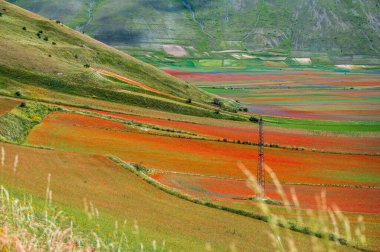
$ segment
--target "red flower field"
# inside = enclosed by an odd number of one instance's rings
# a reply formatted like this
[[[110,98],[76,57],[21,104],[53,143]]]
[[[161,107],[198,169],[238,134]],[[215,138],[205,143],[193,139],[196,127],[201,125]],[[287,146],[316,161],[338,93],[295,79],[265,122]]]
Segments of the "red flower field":
[[[223,82],[230,81],[241,81],[264,80],[268,80],[279,79],[277,80],[298,78],[304,76],[311,76],[318,75],[317,73],[307,72],[286,72],[278,74],[257,74],[226,72],[204,72],[206,73],[198,72],[189,72],[177,70],[167,69],[164,71],[176,77],[189,81],[204,82],[208,81],[212,82],[216,82],[223,81]]]
[[[131,162],[142,162],[146,166],[157,169],[236,178],[244,178],[244,176],[236,166],[236,161],[241,161],[253,172],[256,168],[257,150],[256,146],[200,140],[187,139],[165,136],[149,135],[149,131],[141,130],[141,132],[127,132],[123,130],[126,125],[92,117],[68,113],[52,113],[45,119],[43,123],[35,128],[28,137],[27,143],[48,146],[58,149],[79,151],[94,154],[112,154]],[[380,157],[371,156],[333,154],[304,151],[287,150],[275,148],[267,148],[265,160],[277,173],[281,181],[311,183],[342,184],[364,184],[371,185],[380,184],[379,169]]]
[[[302,147],[308,149],[313,149],[327,151],[362,153],[379,153],[380,138],[367,136],[351,136],[341,135],[337,136],[331,135],[317,135],[305,130],[287,129],[271,126],[266,126],[265,131],[265,142],[268,144],[276,144],[281,146],[294,147]],[[204,136],[218,139],[239,140],[241,141],[258,142],[257,125],[252,123],[238,124],[229,126],[223,125],[224,121],[217,121],[218,125],[203,124],[169,120],[131,115],[98,111],[96,113],[138,122],[158,125],[196,133]]]

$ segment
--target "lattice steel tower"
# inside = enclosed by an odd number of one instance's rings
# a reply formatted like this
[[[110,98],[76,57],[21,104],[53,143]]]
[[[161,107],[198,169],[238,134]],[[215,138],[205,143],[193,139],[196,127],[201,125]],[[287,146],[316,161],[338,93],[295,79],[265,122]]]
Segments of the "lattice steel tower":
[[[260,118],[258,122],[259,124],[259,139],[258,152],[259,150],[258,156],[257,175],[257,180],[259,188],[258,197],[263,198],[265,197],[265,179],[264,160],[264,145],[263,126],[263,121],[261,117]]]

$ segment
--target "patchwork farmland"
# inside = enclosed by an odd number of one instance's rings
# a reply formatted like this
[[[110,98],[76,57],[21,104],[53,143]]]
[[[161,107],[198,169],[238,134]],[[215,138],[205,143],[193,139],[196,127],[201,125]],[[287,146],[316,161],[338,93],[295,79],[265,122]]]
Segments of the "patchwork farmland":
[[[379,73],[373,65],[348,68],[340,65],[317,65],[309,58],[288,58],[281,51],[262,56],[263,52],[251,51],[237,52],[229,50],[199,54],[185,46],[163,45],[165,53],[139,51],[141,61],[66,26],[59,20],[46,19],[7,2],[0,2],[0,55],[0,102],[0,251],[17,251],[17,246],[27,251],[101,251],[309,251],[378,251],[380,247],[380,90]],[[265,175],[262,181],[256,177],[261,166]],[[266,187],[257,188],[258,179]],[[263,163],[258,157],[263,149]],[[94,2],[91,8],[103,4]]]
[[[380,115],[379,104],[379,90],[380,82],[377,74],[367,74],[324,71],[313,71],[295,72],[266,70],[258,73],[236,72],[184,72],[167,70],[167,72],[185,80],[190,81],[209,92],[233,99],[245,104],[250,112],[270,116],[287,117],[303,119],[342,121],[377,121]]]
[[[257,162],[257,150],[256,146],[212,140],[188,139],[192,137],[163,136],[154,133],[150,134],[151,129],[143,127],[136,129],[122,123],[114,122],[99,118],[71,113],[54,112],[47,116],[43,123],[37,126],[29,135],[26,142],[34,145],[51,147],[57,149],[104,155],[112,154],[131,162],[138,163],[142,162],[146,166],[154,169],[174,171],[225,177],[244,178],[244,174],[236,166],[236,161],[241,161],[254,172]],[[359,184],[364,182],[370,185],[380,185],[377,170],[380,157],[376,156],[322,153],[318,152],[275,148],[268,148],[266,152],[266,163],[274,169],[281,180],[285,182],[340,184]],[[346,176],[346,174],[356,174],[344,180],[340,179]],[[342,163],[338,157],[343,157],[346,161]],[[324,169],[326,173],[320,173],[320,169]]]
[[[56,181],[52,184],[58,201],[63,204],[72,204],[78,208],[80,203],[80,197],[88,197],[85,190],[81,189],[83,196],[63,195],[61,200],[60,192],[66,187],[57,185],[61,175],[49,167],[70,166],[77,172],[83,169],[95,175],[103,172],[91,172],[92,168],[104,166],[105,171],[119,166],[106,158],[110,155],[118,157],[125,161],[142,165],[148,168],[150,176],[164,185],[197,198],[208,198],[213,201],[240,209],[256,211],[255,202],[248,199],[256,195],[246,184],[246,178],[236,164],[239,160],[254,174],[257,164],[257,126],[251,123],[233,122],[189,117],[176,122],[175,117],[167,119],[90,109],[85,109],[63,106],[62,111],[52,112],[28,134],[25,144],[54,149],[54,151],[40,150],[29,147],[24,149],[8,144],[3,145],[9,156],[20,155],[20,164],[16,174],[12,177],[12,169],[2,171],[10,186],[17,183],[27,190],[32,190],[33,184],[30,180],[21,178],[24,171],[31,176],[38,176],[42,185],[49,172]],[[346,135],[329,133],[325,135],[318,136],[304,129],[285,129],[282,133],[280,127],[271,125],[265,136],[279,146],[265,147],[265,160],[275,171],[290,197],[290,188],[296,188],[302,209],[319,209],[314,197],[326,190],[329,206],[337,205],[347,214],[363,214],[372,232],[378,228],[376,218],[378,214],[378,187],[380,183],[378,168],[380,158],[375,153],[365,155],[357,151],[363,148],[370,153],[371,148],[376,149],[377,133],[359,133],[365,135],[359,148],[354,140],[359,138]],[[321,148],[312,149],[294,148],[298,146],[296,140],[287,146],[281,142],[281,138],[270,138],[275,134],[287,136],[295,133],[301,139],[309,139],[311,144],[319,143]],[[67,159],[73,155],[84,158],[79,162],[84,168],[75,168],[77,164],[56,163],[50,160],[52,155],[58,157],[62,155]],[[273,184],[268,183],[267,196],[274,200],[281,200]],[[84,181],[74,183],[83,183],[90,190],[91,177],[86,174],[75,176]],[[329,138],[334,139],[334,147],[326,150],[321,147]],[[101,209],[109,204],[98,202],[98,197],[90,200]],[[341,149],[348,141],[352,147],[341,152],[333,152]],[[378,242],[377,236],[372,237],[369,233],[372,248]],[[44,187],[33,189],[36,194],[42,196]],[[41,160],[40,155],[29,154],[30,151],[42,152],[45,160]],[[12,167],[12,159],[5,166]],[[95,182],[105,186],[109,182]],[[29,170],[36,166],[41,167],[37,170]],[[350,154],[349,151],[357,150],[356,154]],[[71,162],[76,162],[77,158],[70,158]],[[120,216],[110,213],[106,210],[107,215]],[[352,200],[361,202],[353,205]],[[130,215],[137,219],[146,218]],[[92,159],[100,164],[92,164]],[[32,162],[42,162],[39,166]],[[148,235],[146,239],[154,239]],[[21,103],[13,100],[16,105]],[[144,222],[139,223],[145,228]],[[48,164],[46,168],[40,169]]]

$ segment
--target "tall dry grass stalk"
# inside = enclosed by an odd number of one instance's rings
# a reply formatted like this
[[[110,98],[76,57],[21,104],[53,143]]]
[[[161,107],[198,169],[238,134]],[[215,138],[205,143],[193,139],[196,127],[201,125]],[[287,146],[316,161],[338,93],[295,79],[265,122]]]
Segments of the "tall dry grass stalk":
[[[47,178],[47,185],[45,199],[45,204],[43,210],[33,207],[33,198],[20,200],[9,193],[2,184],[0,187],[0,252],[7,252],[14,251],[19,252],[44,251],[61,252],[76,251],[80,252],[101,251],[143,251],[147,250],[160,251],[166,251],[165,242],[159,247],[156,241],[146,246],[140,241],[138,224],[136,220],[133,231],[129,232],[132,236],[125,233],[128,228],[126,220],[121,227],[116,221],[112,235],[100,233],[87,229],[82,231],[80,227],[73,222],[71,217],[67,216],[63,211],[59,211],[53,204],[51,185],[51,173]],[[90,221],[95,223],[96,228],[100,228],[99,219],[99,211],[91,201],[85,200],[85,213]],[[16,155],[12,167],[14,176],[16,175],[19,159],[18,155]],[[5,150],[1,147],[1,168],[5,167]]]
[[[1,147],[1,167],[4,167],[5,165],[5,151],[4,147]]]
[[[265,165],[265,170],[269,175],[275,186],[277,194],[281,196],[287,215],[296,216],[296,223],[289,221],[286,216],[274,213],[264,199],[259,200],[258,207],[264,215],[269,216],[269,222],[271,230],[268,234],[271,239],[275,251],[283,252],[292,251],[302,251],[296,247],[296,241],[292,236],[292,232],[289,231],[286,237],[281,236],[279,230],[281,227],[311,235],[312,251],[335,251],[338,245],[347,245],[363,251],[371,251],[366,249],[366,238],[364,234],[365,228],[363,217],[359,216],[354,230],[353,225],[349,220],[335,204],[333,207],[327,207],[326,192],[321,190],[321,194],[316,196],[316,200],[318,208],[315,210],[306,210],[306,216],[303,216],[299,201],[295,189],[291,187],[290,194],[290,200],[275,173],[269,166]],[[256,194],[261,191],[256,178],[242,163],[238,163],[238,166],[247,177],[247,184]]]
[[[13,170],[14,173],[18,172],[17,171],[17,169],[19,161],[19,157],[17,154],[14,159]]]
[[[137,246],[136,243],[139,235],[137,221],[134,226],[137,231],[134,237],[128,236],[124,231],[128,228],[126,220],[120,228],[116,221],[114,230],[110,238],[102,239],[103,235],[92,230],[83,232],[73,227],[76,226],[64,212],[58,211],[55,207],[51,206],[50,198],[46,200],[49,204],[42,214],[34,208],[32,199],[28,200],[20,200],[11,196],[9,192],[2,186],[0,188],[0,252],[14,251],[18,252],[41,251],[52,251],[61,252],[76,251],[80,252],[101,251],[158,251],[158,244],[154,240],[148,247],[139,241]],[[89,206],[88,210],[91,215],[97,215],[95,208]],[[159,251],[166,251],[164,241]],[[47,193],[49,198],[51,193]]]

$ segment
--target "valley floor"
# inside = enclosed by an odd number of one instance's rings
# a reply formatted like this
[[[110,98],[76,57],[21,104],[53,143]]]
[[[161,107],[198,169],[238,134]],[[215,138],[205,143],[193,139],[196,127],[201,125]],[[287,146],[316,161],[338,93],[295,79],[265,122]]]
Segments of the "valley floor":
[[[267,250],[270,241],[260,235],[253,239],[251,235],[252,230],[265,230],[267,224],[223,211],[195,205],[155,189],[108,159],[108,155],[116,156],[127,162],[138,163],[149,170],[150,176],[161,183],[181,192],[197,198],[206,199],[227,206],[255,213],[259,212],[256,202],[248,199],[256,195],[246,184],[246,177],[237,166],[237,162],[241,162],[255,174],[257,155],[257,125],[253,123],[230,121],[173,114],[95,100],[91,100],[93,109],[70,106],[85,102],[86,98],[56,94],[56,102],[65,97],[67,106],[49,104],[49,106],[61,107],[61,111],[52,112],[26,136],[25,147],[2,143],[6,153],[6,168],[1,171],[3,183],[18,190],[43,197],[48,174],[51,174],[54,199],[57,203],[80,211],[84,198],[92,202],[108,220],[137,220],[145,243],[155,240],[166,240],[169,247],[180,250],[187,248],[199,249],[210,243],[216,250],[224,250],[232,245],[243,251],[252,249]],[[291,188],[295,188],[303,209],[318,209],[318,203],[313,199],[323,191],[327,191],[327,204],[330,208],[336,204],[349,216],[355,226],[356,216],[363,215],[367,227],[366,234],[370,248],[377,248],[380,226],[378,218],[380,177],[378,164],[380,160],[378,155],[379,135],[377,131],[368,132],[352,131],[347,132],[317,131],[299,128],[283,127],[271,124],[266,127],[265,141],[269,145],[265,148],[266,162],[276,173],[281,182],[285,184],[285,190],[288,194]],[[28,106],[30,101],[17,98],[0,98],[6,113],[14,109],[24,100]],[[269,180],[267,196],[274,200],[282,200]],[[310,240],[298,233],[296,239],[299,247],[307,248]],[[14,155],[19,157],[19,164],[16,173],[11,169]],[[282,206],[272,206],[274,212],[284,210]],[[287,214],[287,218],[292,219],[293,215]]]

